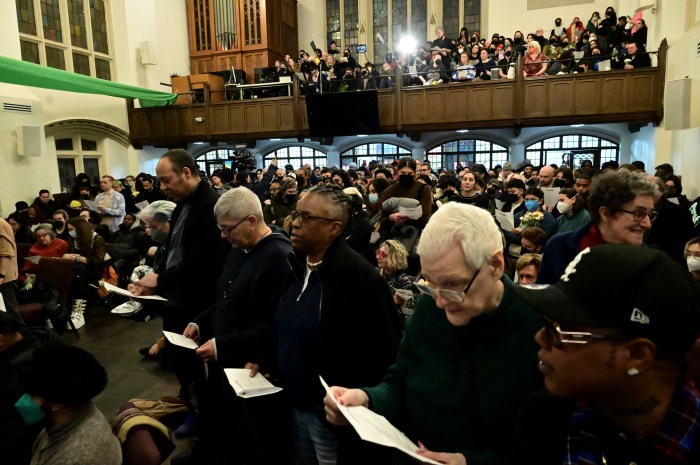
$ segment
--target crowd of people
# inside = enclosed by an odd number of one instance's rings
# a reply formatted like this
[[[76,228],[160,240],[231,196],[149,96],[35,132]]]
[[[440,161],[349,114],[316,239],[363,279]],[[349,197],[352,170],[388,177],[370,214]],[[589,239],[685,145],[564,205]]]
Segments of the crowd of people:
[[[507,163],[489,168],[478,164],[435,169],[429,162],[404,157],[386,166],[374,161],[346,169],[272,164],[255,172],[217,170],[207,179],[188,152],[177,148],[160,157],[154,176],[143,173],[120,180],[103,175],[97,188],[81,173],[66,206],[42,190],[31,205],[19,201],[7,222],[0,219],[0,289],[7,312],[0,314],[0,377],[3,381],[0,449],[17,463],[87,463],[99,455],[101,463],[121,463],[120,444],[90,400],[108,384],[104,368],[85,350],[56,346],[54,331],[25,325],[17,306],[37,264],[17,264],[17,244],[32,242],[28,255],[73,261],[76,285],[71,289],[74,310],[88,313],[100,302],[93,292],[109,267],[115,267],[120,283],[137,297],[113,309],[117,315],[161,316],[164,330],[182,334],[199,345],[193,352],[162,340],[145,342],[141,355],[166,360],[174,367],[189,414],[177,433],[199,435],[191,451],[172,457],[172,464],[342,464],[371,459],[377,463],[409,463],[409,456],[359,439],[335,404],[362,405],[384,416],[418,444],[417,454],[446,464],[537,463],[694,463],[698,456],[700,397],[683,359],[700,333],[700,236],[699,199],[688,200],[671,164],[659,165],[650,176],[643,163],[594,165],[590,160],[578,160],[575,167]],[[283,388],[282,393],[251,399],[236,397],[223,369],[246,368]],[[139,301],[139,297],[156,294],[166,302]],[[326,395],[318,376],[333,386]]]
[[[612,69],[630,69],[651,67],[651,60],[647,48],[647,27],[641,13],[636,13],[633,17],[617,14],[613,7],[608,7],[603,15],[595,11],[585,25],[578,17],[574,17],[568,27],[557,17],[549,34],[541,26],[527,35],[517,29],[511,37],[494,32],[489,40],[475,31],[470,34],[466,27],[461,28],[458,37],[448,38],[440,25],[435,29],[436,39],[426,42],[413,53],[388,52],[384,63],[366,62],[362,67],[349,48],[339,49],[335,41],[331,41],[327,52],[315,47],[313,55],[300,49],[297,61],[289,54],[275,63],[275,72],[278,77],[303,73],[309,92],[329,92],[353,90],[367,90],[394,87],[399,68],[403,86],[427,85],[497,79],[514,79],[518,60],[523,60],[523,77],[579,73]]]

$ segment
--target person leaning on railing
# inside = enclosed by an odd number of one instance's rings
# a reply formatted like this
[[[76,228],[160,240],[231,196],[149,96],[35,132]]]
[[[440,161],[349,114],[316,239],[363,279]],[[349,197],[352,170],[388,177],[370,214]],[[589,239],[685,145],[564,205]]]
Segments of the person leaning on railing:
[[[651,67],[651,62],[650,57],[643,46],[633,42],[629,42],[626,46],[627,54],[623,60],[613,61],[612,66],[615,69],[624,69],[628,70],[631,69]]]

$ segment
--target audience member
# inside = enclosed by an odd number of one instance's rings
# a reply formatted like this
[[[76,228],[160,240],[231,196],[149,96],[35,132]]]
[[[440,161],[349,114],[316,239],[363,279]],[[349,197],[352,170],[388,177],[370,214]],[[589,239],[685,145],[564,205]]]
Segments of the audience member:
[[[11,226],[16,244],[30,244],[34,242],[34,236],[32,232],[29,228],[25,223],[26,219],[26,216],[19,214],[15,212],[10,214],[7,220],[8,224]]]
[[[275,317],[277,305],[284,293],[291,274],[291,268],[282,265],[292,251],[289,239],[279,227],[266,225],[263,219],[262,209],[257,195],[242,186],[228,191],[221,196],[214,207],[214,212],[221,234],[231,245],[217,286],[216,301],[213,306],[196,316],[186,327],[183,334],[193,339],[200,345],[196,352],[202,363],[199,377],[195,382],[201,437],[188,457],[188,461],[179,460],[175,463],[229,463],[243,460],[248,463],[276,465],[291,464],[291,432],[287,430],[287,413],[280,394],[256,399],[244,399],[236,397],[223,371],[224,368],[242,368],[261,353],[275,352]]]
[[[418,291],[413,285],[413,279],[405,273],[408,267],[408,253],[405,248],[400,242],[393,240],[384,241],[376,252],[377,268],[381,276],[385,278],[393,294],[393,298],[399,312],[404,318],[410,316],[413,312],[418,296]],[[407,299],[405,293],[403,296],[396,290],[409,290],[413,292],[413,296]]]
[[[517,282],[519,284],[535,284],[539,267],[541,262],[542,254],[530,253],[525,253],[520,256],[517,261],[515,266],[516,270]]]
[[[124,196],[113,189],[114,177],[107,175],[101,177],[100,184],[102,192],[97,195],[95,202],[101,215],[101,219],[100,224],[107,226],[111,234],[117,232],[126,212],[126,206]]]
[[[17,246],[15,242],[12,227],[2,218],[0,218],[0,295],[4,302],[6,312],[18,320],[23,331],[27,329],[20,315],[18,307],[18,292],[19,294],[18,279]]]
[[[537,331],[535,338],[540,347],[538,368],[543,375],[547,392],[534,394],[524,406],[516,423],[514,463],[527,463],[535,456],[540,464],[583,463],[696,463],[700,457],[697,443],[700,395],[687,374],[685,354],[695,343],[700,327],[700,296],[696,282],[667,255],[654,249],[622,244],[611,244],[584,249],[576,256],[556,285],[535,288],[520,287],[515,291],[546,317],[544,327]],[[605,298],[591,299],[591,289],[606,289]]]
[[[66,241],[57,237],[53,228],[48,224],[40,224],[36,229],[34,233],[36,241],[29,250],[26,257],[31,257],[36,256],[44,258],[60,258],[64,256],[67,250],[68,245]],[[26,259],[19,272],[19,279],[20,283],[24,283],[28,274],[35,274],[38,264]]]
[[[596,176],[593,182],[587,203],[591,221],[574,231],[553,237],[546,245],[542,262],[538,275],[538,283],[552,284],[562,275],[570,262],[581,250],[607,243],[621,243],[642,245],[645,232],[651,227],[652,219],[656,217],[654,206],[660,196],[659,188],[644,175],[621,170]]]
[[[564,188],[559,191],[556,210],[559,214],[556,219],[555,226],[551,233],[553,236],[560,233],[565,233],[575,231],[584,225],[590,223],[590,216],[586,208],[586,203],[578,194],[574,189],[568,188]]]
[[[700,236],[697,236],[687,242],[684,249],[684,256],[686,259],[686,263],[689,270],[691,274],[696,281],[700,281]]]
[[[353,386],[377,384],[395,358],[398,345],[399,322],[388,285],[364,258],[349,248],[342,236],[350,217],[350,199],[336,186],[316,186],[300,201],[293,216],[291,240],[295,252],[290,261],[296,280],[277,306],[277,367],[282,385],[291,403],[294,429],[301,457],[305,463],[336,463],[358,463],[370,456],[379,463],[386,463],[389,451],[361,441],[354,431],[346,430],[335,434],[317,414],[323,403],[323,390],[319,381],[319,374],[330,384]],[[369,302],[356,293],[347,294],[346,289],[360,289],[372,298]],[[270,371],[261,360],[263,372]]]
[[[109,424],[101,412],[94,406],[91,399],[103,391],[107,384],[107,372],[90,353],[77,347],[52,345],[34,349],[31,359],[19,372],[20,383],[26,394],[17,402],[25,416],[36,418],[45,417],[45,426],[34,443],[31,463],[39,465],[59,465],[63,464],[86,465],[98,464],[111,465],[122,465],[121,447],[117,438],[112,432]]]
[[[13,464],[29,464],[32,452],[32,446],[43,425],[37,416],[23,414],[15,405],[25,392],[19,382],[19,372],[22,367],[31,357],[33,352],[44,344],[44,340],[38,336],[42,333],[32,331],[26,332],[24,336],[20,331],[20,322],[7,313],[0,311],[0,454],[4,463]]]
[[[39,193],[39,195],[34,201],[32,205],[34,206],[38,216],[38,220],[43,223],[51,220],[54,212],[58,207],[55,201],[51,199],[51,195],[49,191],[43,188]]]
[[[363,405],[384,416],[414,441],[420,440],[418,454],[443,463],[457,464],[507,461],[510,443],[502,437],[503,427],[513,421],[523,400],[541,385],[541,378],[536,371],[536,348],[531,335],[543,324],[531,308],[515,295],[513,282],[505,275],[501,235],[490,214],[482,209],[450,202],[431,217],[418,247],[423,276],[429,282],[418,286],[427,295],[420,298],[414,314],[410,318],[398,357],[381,384],[366,384],[363,389],[332,388],[325,400],[327,420],[333,424],[347,424],[330,395],[346,406]],[[397,453],[392,463],[413,463],[413,459]],[[505,327],[510,328],[507,338],[501,337]],[[442,376],[437,373],[453,373],[453,376]]]
[[[67,224],[68,218],[69,220],[68,212],[62,209],[59,209],[54,212],[52,216],[52,220],[51,224],[56,237],[61,239],[67,242],[70,237],[68,231]]]

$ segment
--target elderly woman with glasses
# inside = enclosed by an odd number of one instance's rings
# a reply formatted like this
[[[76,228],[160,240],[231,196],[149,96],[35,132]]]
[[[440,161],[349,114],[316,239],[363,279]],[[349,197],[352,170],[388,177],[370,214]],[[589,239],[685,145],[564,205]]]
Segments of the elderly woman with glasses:
[[[524,399],[543,384],[536,369],[537,347],[531,336],[542,326],[542,320],[531,307],[515,294],[514,285],[504,272],[505,261],[499,228],[486,210],[468,205],[449,203],[432,216],[422,235],[418,248],[425,283],[417,287],[427,295],[421,297],[409,322],[395,363],[379,385],[360,389],[333,387],[325,400],[327,420],[336,425],[348,424],[336,407],[331,395],[346,406],[363,405],[384,416],[420,446],[417,453],[433,460],[454,465],[506,463],[508,458],[510,432],[508,425],[512,424]],[[414,463],[408,456],[395,456],[393,464]]]
[[[28,257],[37,256],[44,258],[60,258],[66,253],[67,247],[67,243],[61,239],[56,237],[55,232],[51,224],[42,223],[38,225],[34,232],[36,243],[30,249],[27,255]],[[19,279],[22,283],[26,280],[27,274],[34,274],[38,266],[38,262],[34,263],[28,260],[22,266]]]

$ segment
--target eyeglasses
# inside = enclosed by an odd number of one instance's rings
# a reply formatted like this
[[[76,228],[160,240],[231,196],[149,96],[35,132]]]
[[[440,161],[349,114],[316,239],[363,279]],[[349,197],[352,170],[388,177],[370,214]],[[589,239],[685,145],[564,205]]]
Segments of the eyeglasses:
[[[298,220],[300,225],[302,225],[304,221],[324,220],[322,221],[334,222],[339,220],[330,218],[318,216],[311,215],[305,212],[301,212],[294,210],[291,214],[292,221]]]
[[[548,343],[552,346],[558,349],[562,349],[564,344],[575,344],[584,345],[594,340],[627,340],[626,338],[592,333],[588,332],[562,331],[558,323],[550,319],[545,317],[544,333]]]
[[[622,209],[618,210],[626,213],[631,214],[634,221],[639,223],[645,219],[648,216],[651,222],[653,222],[657,216],[658,212],[654,210],[648,212],[640,211],[630,211]]]
[[[467,284],[465,288],[461,291],[446,290],[432,287],[420,284],[415,284],[416,288],[422,293],[428,295],[434,299],[436,299],[438,295],[451,302],[459,303],[463,303],[465,297],[474,282],[480,271],[478,268],[475,274]]]
[[[248,218],[248,216],[246,216],[236,224],[234,226],[230,227],[221,227],[223,226],[217,224],[217,226],[220,230],[221,231],[228,235],[229,234],[234,230]]]
[[[388,253],[384,251],[380,250],[377,250],[375,254],[377,258],[388,258]]]

